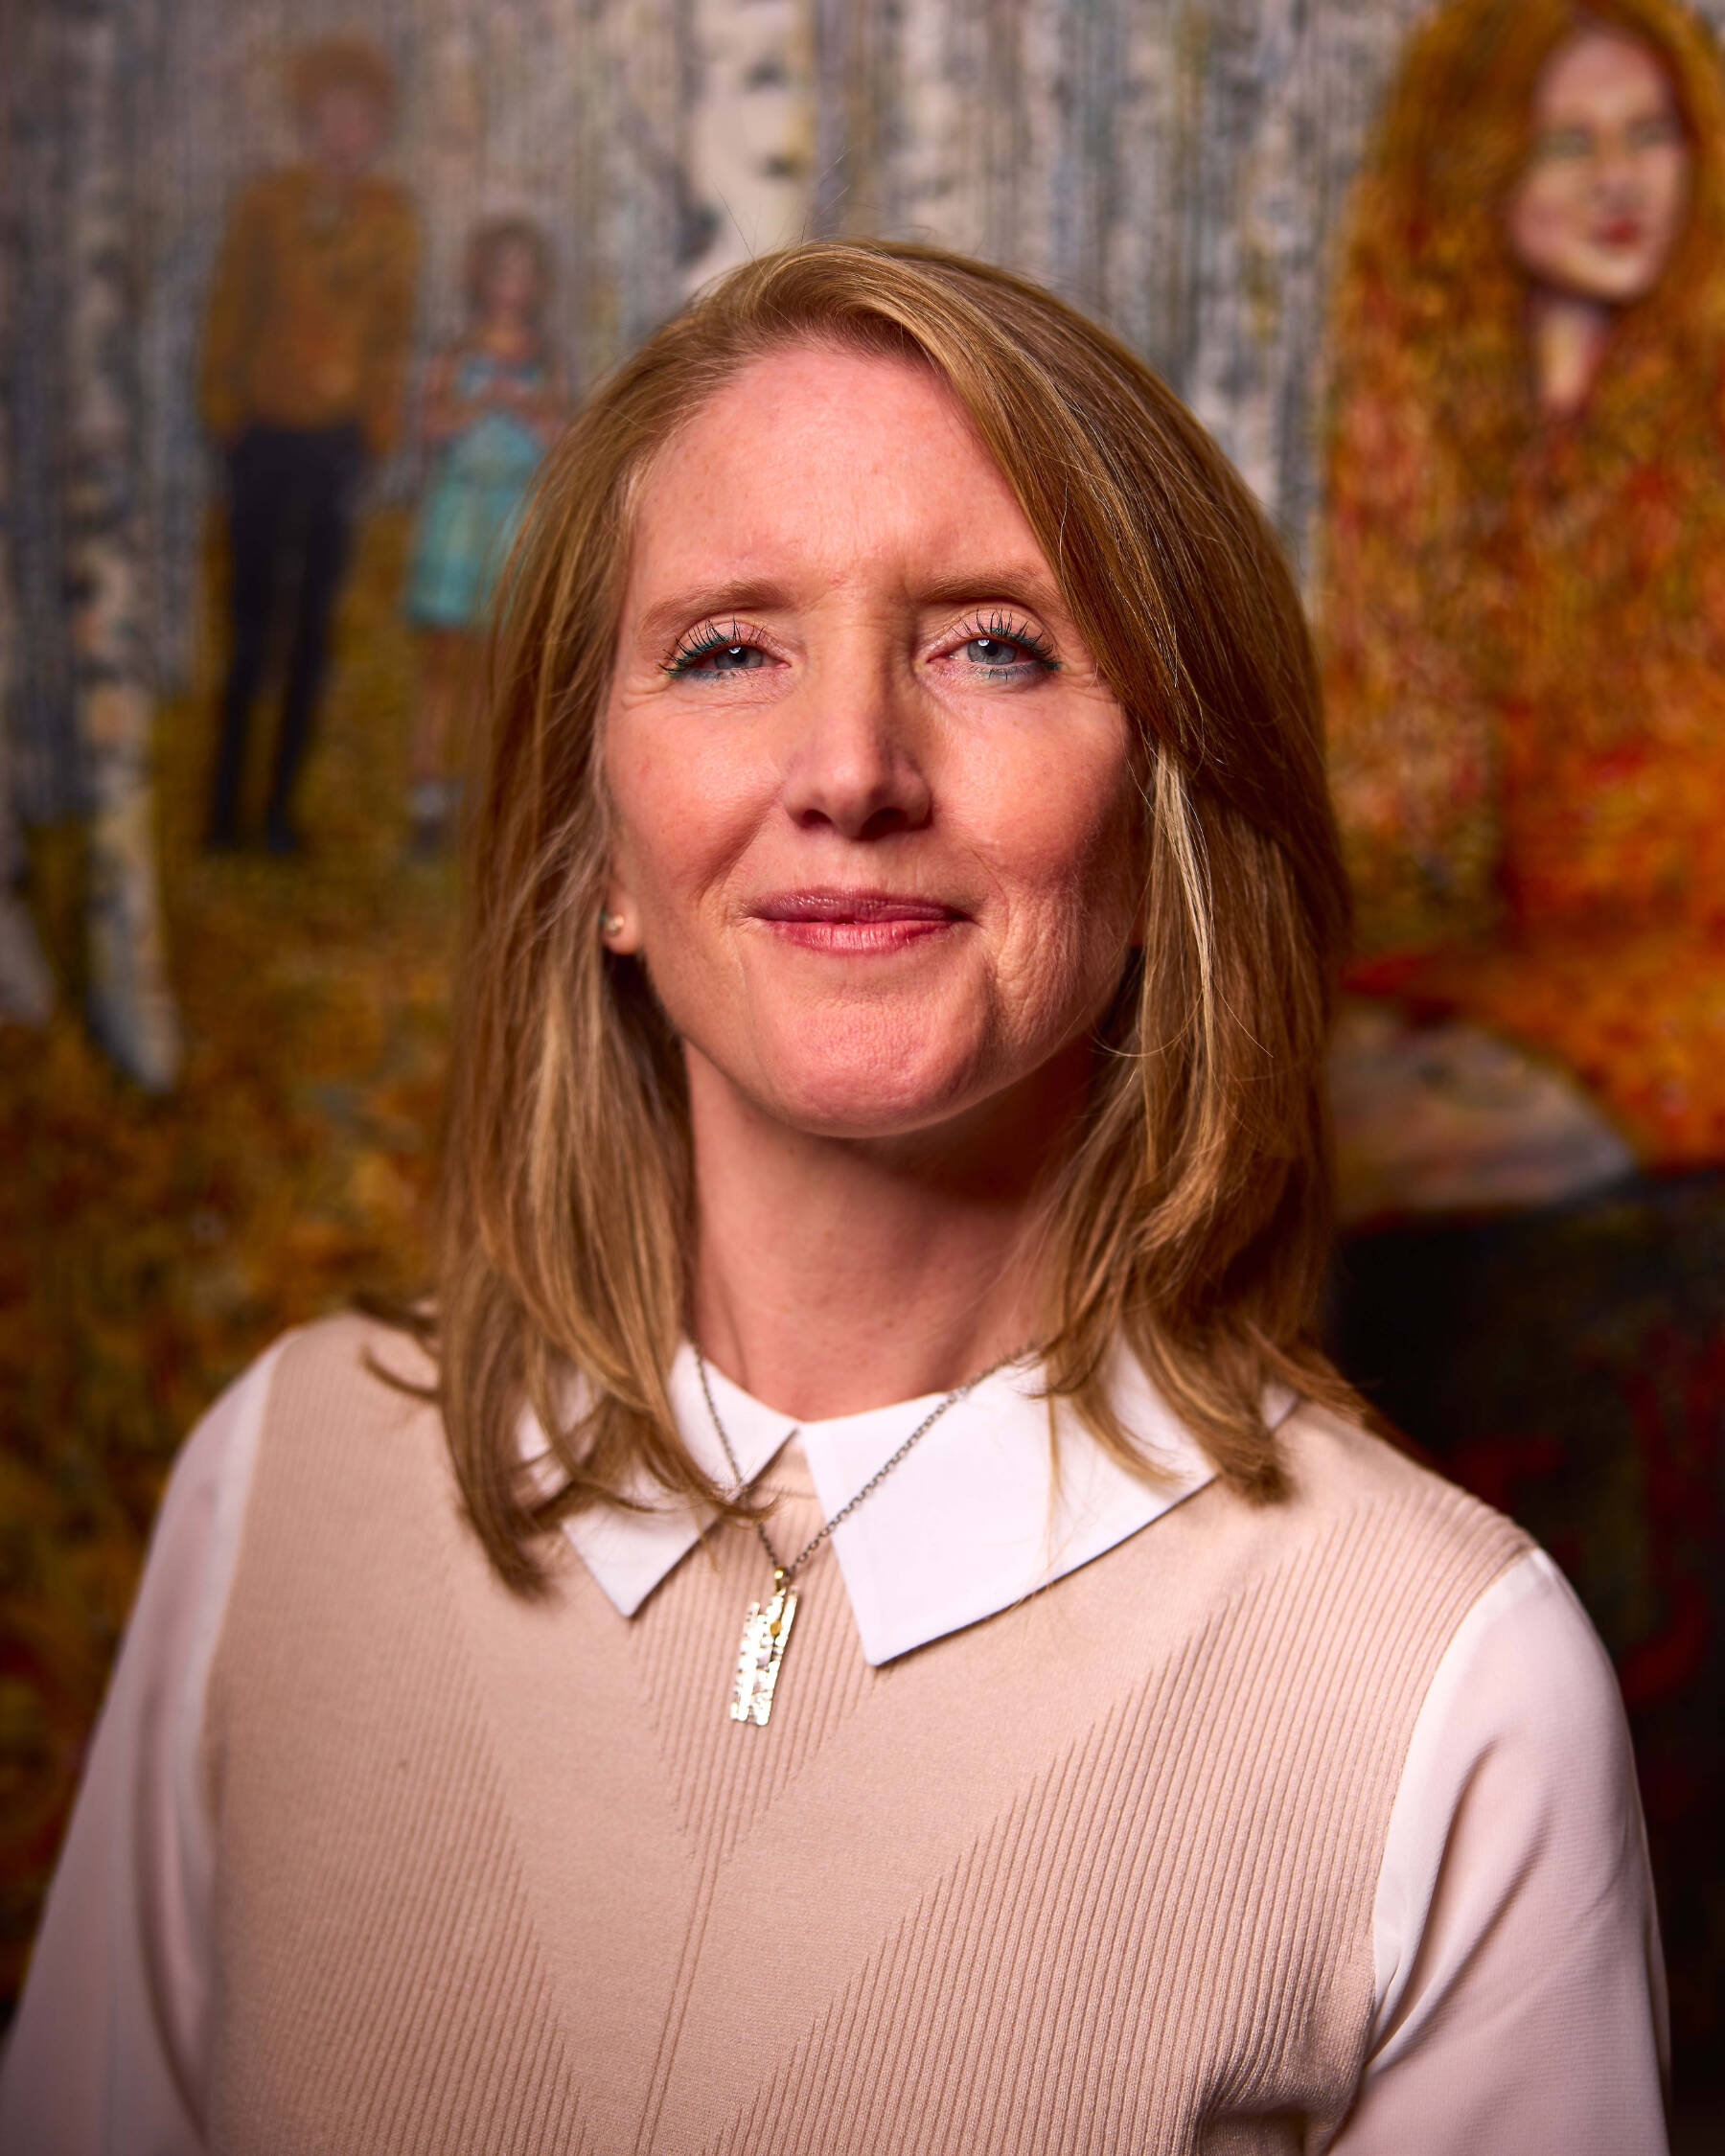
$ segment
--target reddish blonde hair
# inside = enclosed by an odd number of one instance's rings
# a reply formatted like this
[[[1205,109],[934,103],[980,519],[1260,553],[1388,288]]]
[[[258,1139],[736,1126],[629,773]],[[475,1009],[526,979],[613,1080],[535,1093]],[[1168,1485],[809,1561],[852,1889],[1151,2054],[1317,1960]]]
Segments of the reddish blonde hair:
[[[640,966],[604,953],[596,931],[609,854],[600,746],[636,475],[707,397],[758,356],[802,340],[920,358],[947,381],[1014,489],[1087,641],[1134,727],[1141,792],[1147,937],[1099,1031],[1091,1108],[1047,1195],[1046,1372],[1118,1458],[1154,1471],[1111,1411],[1103,1373],[1123,1337],[1237,1490],[1270,1498],[1281,1483],[1262,1404],[1269,1380],[1339,1401],[1348,1396],[1310,1341],[1330,1228],[1322,1055],[1347,905],[1322,772],[1315,670],[1296,589],[1264,517],[1213,443],[1162,383],[1116,341],[1043,290],[1003,271],[927,247],[817,242],[743,266],[658,332],[591,399],[550,460],[499,610],[485,774],[472,825],[432,1342],[451,1455],[472,1519],[501,1576],[522,1588],[538,1579],[536,1538],[558,1518],[621,1494],[643,1469],[670,1493],[720,1502],[678,1437],[665,1379],[687,1316],[691,1173],[681,1058]],[[530,1405],[553,1439],[555,1488],[527,1487],[516,1453],[521,1407]]]

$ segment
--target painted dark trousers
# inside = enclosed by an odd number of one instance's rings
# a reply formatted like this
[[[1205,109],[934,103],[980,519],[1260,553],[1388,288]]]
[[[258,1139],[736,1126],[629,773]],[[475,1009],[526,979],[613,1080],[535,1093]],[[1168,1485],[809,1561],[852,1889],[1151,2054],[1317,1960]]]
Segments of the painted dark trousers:
[[[363,462],[362,438],[356,424],[308,431],[252,424],[237,439],[229,457],[233,653],[224,692],[211,811],[211,836],[228,841],[236,836],[251,716],[279,623],[287,631],[284,696],[266,811],[266,830],[273,842],[291,842],[293,794],[311,736],[327,669],[334,611],[351,553],[355,495]]]

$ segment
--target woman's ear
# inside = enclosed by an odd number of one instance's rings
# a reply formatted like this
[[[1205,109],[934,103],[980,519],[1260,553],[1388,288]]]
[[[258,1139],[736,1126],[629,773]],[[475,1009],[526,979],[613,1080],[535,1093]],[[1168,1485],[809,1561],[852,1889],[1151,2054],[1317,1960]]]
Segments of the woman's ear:
[[[641,948],[638,913],[620,879],[613,874],[609,880],[598,921],[598,932],[604,947],[616,955],[636,955]]]

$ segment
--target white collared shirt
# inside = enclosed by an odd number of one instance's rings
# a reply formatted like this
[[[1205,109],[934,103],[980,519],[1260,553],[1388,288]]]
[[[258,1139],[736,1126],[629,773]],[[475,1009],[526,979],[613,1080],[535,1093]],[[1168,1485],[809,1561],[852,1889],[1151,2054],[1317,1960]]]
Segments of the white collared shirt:
[[[1215,1472],[1183,1425],[1173,1419],[1132,1358],[1121,1356],[1110,1379],[1121,1417],[1166,1473],[1156,1487],[1129,1474],[1092,1439],[1070,1410],[1044,1400],[1034,1365],[1005,1366],[947,1410],[907,1456],[832,1537],[865,1660],[872,1667],[994,1615],[1117,1545],[1211,1480]],[[630,1617],[695,1544],[705,1523],[684,1508],[588,1512],[566,1524],[568,1537],[619,1614]],[[943,1397],[933,1396],[799,1427],[796,1433],[824,1515],[835,1518]],[[745,1483],[752,1483],[784,1448],[793,1427],[786,1416],[753,1399],[708,1365],[714,1400]],[[686,1343],[674,1362],[667,1387],[684,1443],[715,1484],[724,1488],[732,1477],[702,1396],[693,1352]],[[544,1438],[529,1423],[522,1436],[526,1456],[544,1453]]]
[[[1374,1905],[1375,2013],[1359,2101],[1335,2146],[1346,2156],[1656,2155],[1666,2147],[1659,2085],[1664,2048],[1663,1977],[1631,1756],[1615,1680],[1594,1631],[1551,1559],[1536,1551],[1512,1566],[1477,1602],[1446,1649],[1418,1717],[1390,1823]],[[213,1832],[200,1766],[205,1688],[227,1605],[275,1349],[206,1415],[177,1462],[58,1871],[0,2082],[0,2150],[169,2156],[199,2150],[211,2032]],[[951,1408],[832,1538],[866,1661],[877,1665],[1000,1611],[1143,1530],[1211,1479],[1213,1470],[1138,1368],[1126,1359],[1112,1373],[1116,1410],[1165,1472],[1154,1486],[1125,1473],[1022,1365],[998,1372]],[[631,1616],[696,1544],[702,1523],[683,1509],[582,1514],[564,1529],[611,1603]],[[884,1465],[935,1399],[801,1426],[796,1437],[829,1519]],[[712,1371],[714,1396],[746,1482],[753,1480],[793,1435],[790,1421]],[[671,1371],[670,1393],[685,1443],[716,1480],[728,1479],[687,1346]]]

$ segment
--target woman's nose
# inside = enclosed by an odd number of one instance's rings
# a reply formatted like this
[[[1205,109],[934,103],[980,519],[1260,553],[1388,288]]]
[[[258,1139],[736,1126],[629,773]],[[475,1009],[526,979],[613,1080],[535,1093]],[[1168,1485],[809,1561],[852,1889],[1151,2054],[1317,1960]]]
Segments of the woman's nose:
[[[793,819],[807,830],[826,827],[848,839],[868,839],[920,827],[929,819],[932,802],[914,684],[895,677],[889,665],[863,670],[849,666],[818,671],[786,715],[793,730],[785,768],[784,803]]]
[[[1644,183],[1644,161],[1641,153],[1633,145],[1612,141],[1601,148],[1596,162],[1594,181],[1600,194],[1615,203],[1638,196]]]

